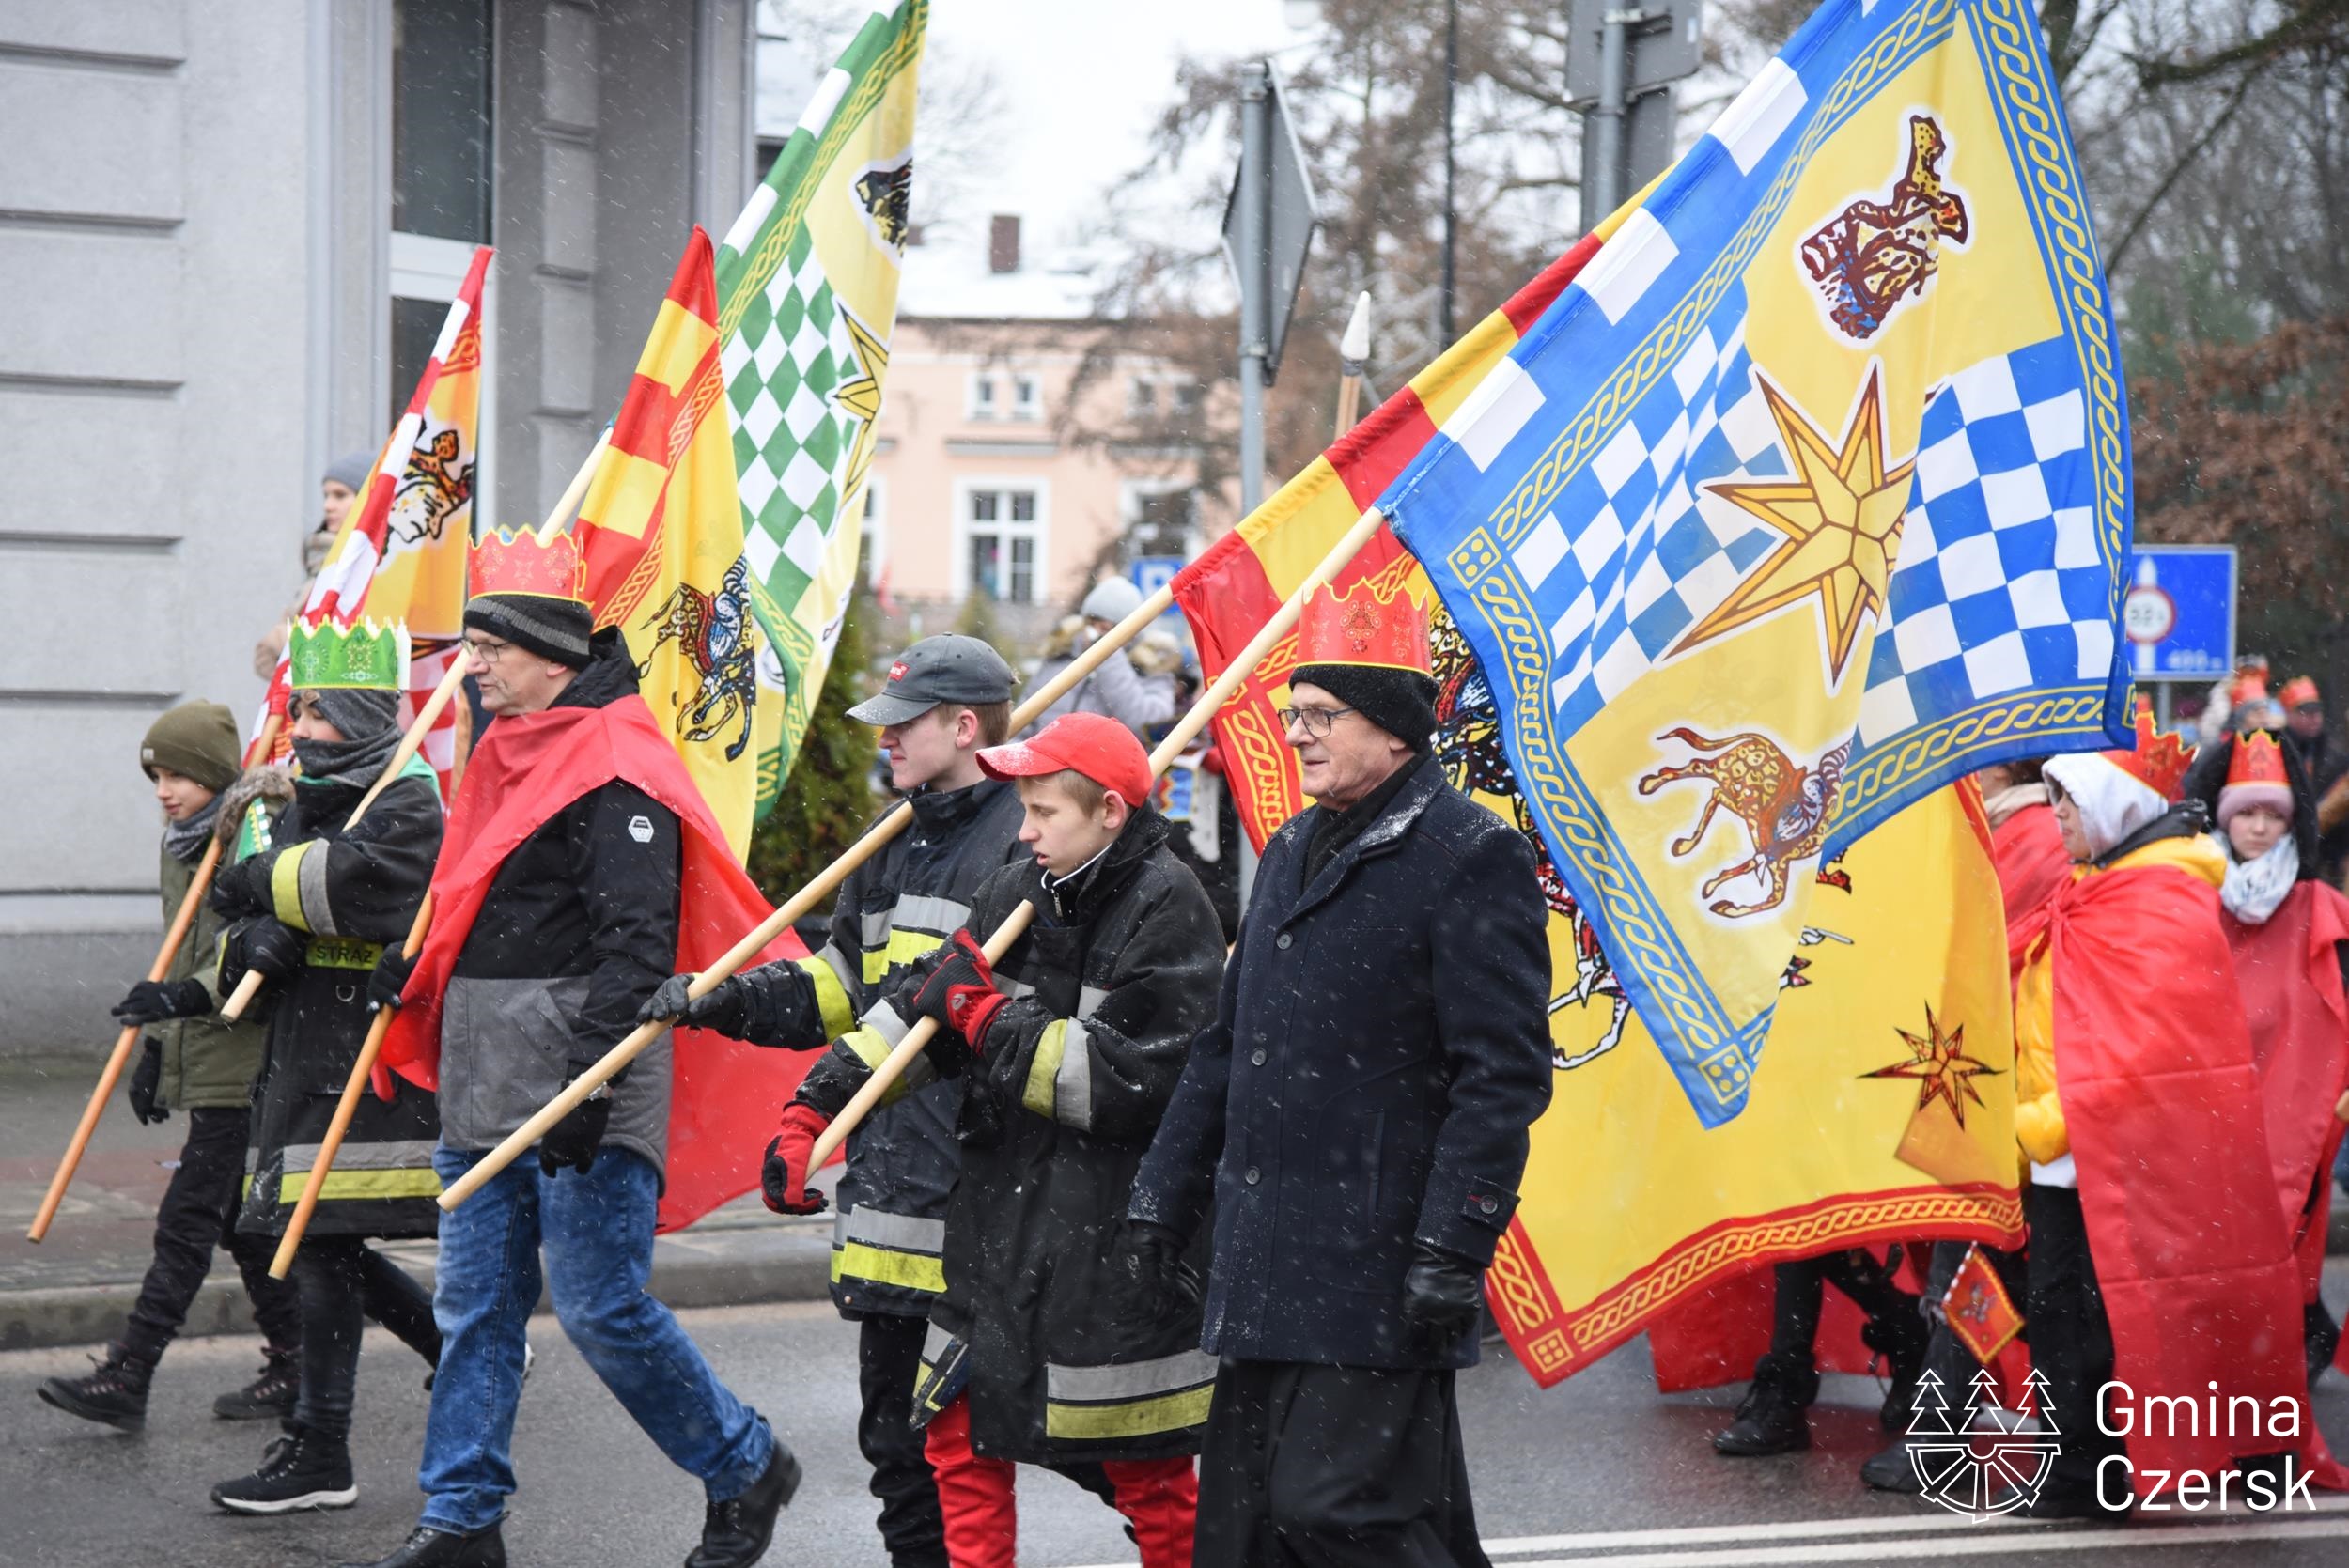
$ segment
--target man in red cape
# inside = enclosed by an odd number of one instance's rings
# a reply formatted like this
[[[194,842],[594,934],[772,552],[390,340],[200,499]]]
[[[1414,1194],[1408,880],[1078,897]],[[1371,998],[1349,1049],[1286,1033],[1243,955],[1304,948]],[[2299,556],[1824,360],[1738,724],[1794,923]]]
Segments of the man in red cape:
[[[2300,1452],[2311,1430],[2300,1358],[2300,1288],[2266,1151],[2262,1100],[2233,967],[2218,924],[2223,858],[2203,832],[2200,805],[2172,807],[2190,754],[2140,707],[2135,749],[2057,757],[2045,765],[2066,845],[2086,872],[2025,922],[2016,938],[2026,956],[2016,991],[2017,1138],[2028,1159],[2031,1358],[2048,1386],[2046,1410],[2061,1447],[2044,1485],[2025,1514],[2086,1517],[2153,1498],[2200,1471],[2213,1485],[2240,1460]],[[2261,1474],[2270,1504],[2283,1488],[2269,1472]]]
[[[412,965],[390,953],[370,991],[399,1009],[381,1058],[390,1069],[438,1092],[443,1131],[433,1163],[444,1186],[456,1180],[633,1029],[639,1006],[676,967],[702,967],[768,912],[638,691],[634,664],[617,630],[595,631],[572,540],[526,535],[486,538],[475,551],[464,637],[484,706],[498,716],[474,754],[433,877],[430,935]],[[504,1504],[515,1486],[509,1446],[526,1352],[524,1327],[545,1281],[566,1335],[647,1436],[706,1490],[705,1526],[688,1568],[746,1568],[763,1554],[801,1468],[763,1419],[728,1390],[647,1282],[657,1223],[679,1224],[754,1184],[762,1117],[798,1079],[797,1063],[717,1041],[662,1039],[545,1134],[536,1155],[503,1169],[442,1220],[434,1313],[444,1335],[418,1480],[428,1498],[419,1528],[376,1568],[504,1568]]]

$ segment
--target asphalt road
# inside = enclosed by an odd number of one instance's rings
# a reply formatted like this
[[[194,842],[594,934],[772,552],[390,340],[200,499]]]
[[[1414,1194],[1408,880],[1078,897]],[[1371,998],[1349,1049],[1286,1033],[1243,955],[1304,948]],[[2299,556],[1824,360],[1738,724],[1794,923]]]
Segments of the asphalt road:
[[[1764,1462],[1720,1460],[1707,1446],[1736,1391],[1659,1398],[1649,1382],[1643,1344],[1546,1393],[1501,1355],[1463,1377],[1462,1393],[1480,1523],[1498,1567],[1724,1568],[1744,1564],[1903,1563],[1963,1558],[1993,1567],[2046,1560],[2085,1568],[2129,1560],[2165,1568],[2201,1564],[2334,1564],[2349,1559],[2349,1511],[2324,1500],[2320,1514],[2102,1529],[1968,1522],[1915,1499],[1867,1493],[1852,1471],[1881,1439],[1872,1383],[1832,1376],[1813,1420],[1812,1450]],[[209,1401],[258,1364],[252,1339],[185,1341],[163,1362],[146,1433],[133,1437],[86,1425],[39,1404],[31,1391],[39,1377],[86,1366],[83,1353],[56,1349],[0,1354],[0,1408],[14,1413],[0,1439],[0,1564],[259,1568],[372,1560],[403,1537],[419,1505],[413,1479],[427,1402],[415,1358],[381,1334],[371,1335],[361,1373],[358,1506],[339,1513],[267,1520],[230,1518],[209,1506],[208,1486],[255,1463],[268,1432],[212,1420]],[[515,1453],[521,1483],[506,1531],[512,1561],[525,1566],[678,1563],[699,1533],[701,1494],[640,1435],[545,1318],[533,1328],[539,1359],[524,1398]],[[689,1327],[736,1389],[769,1415],[801,1455],[807,1478],[767,1561],[800,1568],[884,1568],[854,1441],[855,1336],[824,1306],[719,1308],[684,1314]],[[1112,1514],[1066,1481],[1035,1472],[1021,1478],[1023,1562],[1033,1568],[1090,1568],[1135,1561]],[[2349,1385],[2334,1375],[2319,1389],[2318,1417],[2339,1437],[2349,1438]]]

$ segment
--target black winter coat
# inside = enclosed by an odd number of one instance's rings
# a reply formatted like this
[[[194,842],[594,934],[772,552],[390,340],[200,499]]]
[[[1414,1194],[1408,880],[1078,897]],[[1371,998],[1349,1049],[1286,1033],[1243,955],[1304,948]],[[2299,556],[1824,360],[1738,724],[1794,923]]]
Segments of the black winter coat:
[[[1016,791],[1005,783],[988,781],[953,791],[920,790],[909,797],[915,821],[848,877],[836,897],[826,943],[808,958],[759,967],[738,977],[750,1010],[742,1037],[764,1046],[809,1051],[851,1035],[877,1039],[866,1017],[876,1001],[901,986],[914,963],[935,950],[971,920],[971,902],[981,886],[1006,865],[1030,861],[1018,837],[1023,815]],[[938,1082],[875,1111],[849,1140],[835,1220],[831,1293],[842,1313],[925,1316],[944,1284],[941,1257],[944,1222],[960,1162],[954,1131],[962,1094],[959,1082]]]
[[[1163,1457],[1196,1452],[1216,1367],[1199,1349],[1196,1306],[1144,1322],[1115,1312],[1109,1262],[1138,1164],[1175,1089],[1192,1036],[1210,1019],[1224,948],[1215,913],[1196,877],[1167,847],[1168,823],[1147,812],[1133,817],[1115,844],[1070,883],[1054,890],[1033,860],[999,870],[975,894],[967,929],[982,941],[1025,900],[1036,904],[1036,921],[996,967],[997,986],[1008,995],[975,1058],[952,1037],[927,1050],[902,1082],[942,1074],[961,1083],[961,1172],[943,1228],[945,1295],[932,1306],[925,1363],[935,1370],[966,1346],[972,1446],[987,1456],[1038,1465]],[[819,1063],[801,1096],[832,1113],[866,1078],[873,1061],[851,1037]],[[910,998],[938,959],[922,961],[875,1013],[889,1048],[914,1016]]]
[[[341,784],[299,783],[264,854],[275,918],[308,939],[304,964],[287,981],[265,987],[270,1008],[266,1053],[256,1086],[251,1184],[238,1226],[252,1233],[283,1234],[369,1028],[366,983],[384,944],[404,939],[428,886],[443,830],[438,789],[429,768],[418,761],[385,789],[353,831],[343,828],[364,789]],[[311,1234],[427,1237],[437,1233],[439,1183],[430,1159],[440,1133],[434,1095],[396,1076],[390,1102],[364,1091],[309,1226]]]
[[[533,831],[501,862],[453,966],[443,1002],[440,1096],[446,1142],[460,1150],[493,1147],[556,1094],[576,1073],[634,1030],[637,1011],[676,967],[683,837],[676,814],[632,784],[614,779],[570,803]],[[665,1035],[635,1059],[615,1092],[604,1141],[664,1167],[672,1075],[671,1040]],[[551,706],[601,707],[638,696],[634,665],[616,630],[597,633],[590,660]]]
[[[1323,809],[1302,812],[1268,845],[1213,1022],[1195,1041],[1180,1087],[1138,1174],[1129,1214],[1191,1234],[1214,1200],[1214,1246],[1206,1303],[1205,1349],[1227,1358],[1377,1368],[1456,1369],[1477,1359],[1474,1328],[1431,1342],[1405,1323],[1402,1286],[1417,1241],[1486,1263],[1514,1211],[1532,1125],[1550,1097],[1547,914],[1530,846],[1502,821],[1459,794],[1423,758],[1379,815],[1302,886],[1304,853]]]

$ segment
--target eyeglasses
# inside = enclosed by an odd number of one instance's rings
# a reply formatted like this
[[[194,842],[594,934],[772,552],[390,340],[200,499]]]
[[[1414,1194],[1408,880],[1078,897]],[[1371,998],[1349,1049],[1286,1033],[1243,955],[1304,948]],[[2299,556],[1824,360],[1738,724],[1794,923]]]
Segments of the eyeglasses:
[[[1276,715],[1284,732],[1301,723],[1310,737],[1326,737],[1331,733],[1338,718],[1359,711],[1351,708],[1289,707],[1279,710]]]
[[[517,645],[509,642],[496,640],[466,638],[464,642],[468,652],[487,663],[493,663],[506,652]]]

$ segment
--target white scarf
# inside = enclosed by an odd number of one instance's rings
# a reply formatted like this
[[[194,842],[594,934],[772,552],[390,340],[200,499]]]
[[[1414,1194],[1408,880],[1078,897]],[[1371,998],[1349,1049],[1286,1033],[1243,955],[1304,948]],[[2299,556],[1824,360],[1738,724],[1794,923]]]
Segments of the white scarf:
[[[2263,924],[2270,919],[2297,880],[2299,866],[2298,846],[2289,832],[2264,853],[2248,862],[2238,860],[2231,844],[2221,837],[2220,841],[2227,853],[2228,868],[2220,892],[2223,906],[2239,920],[2248,924]]]

